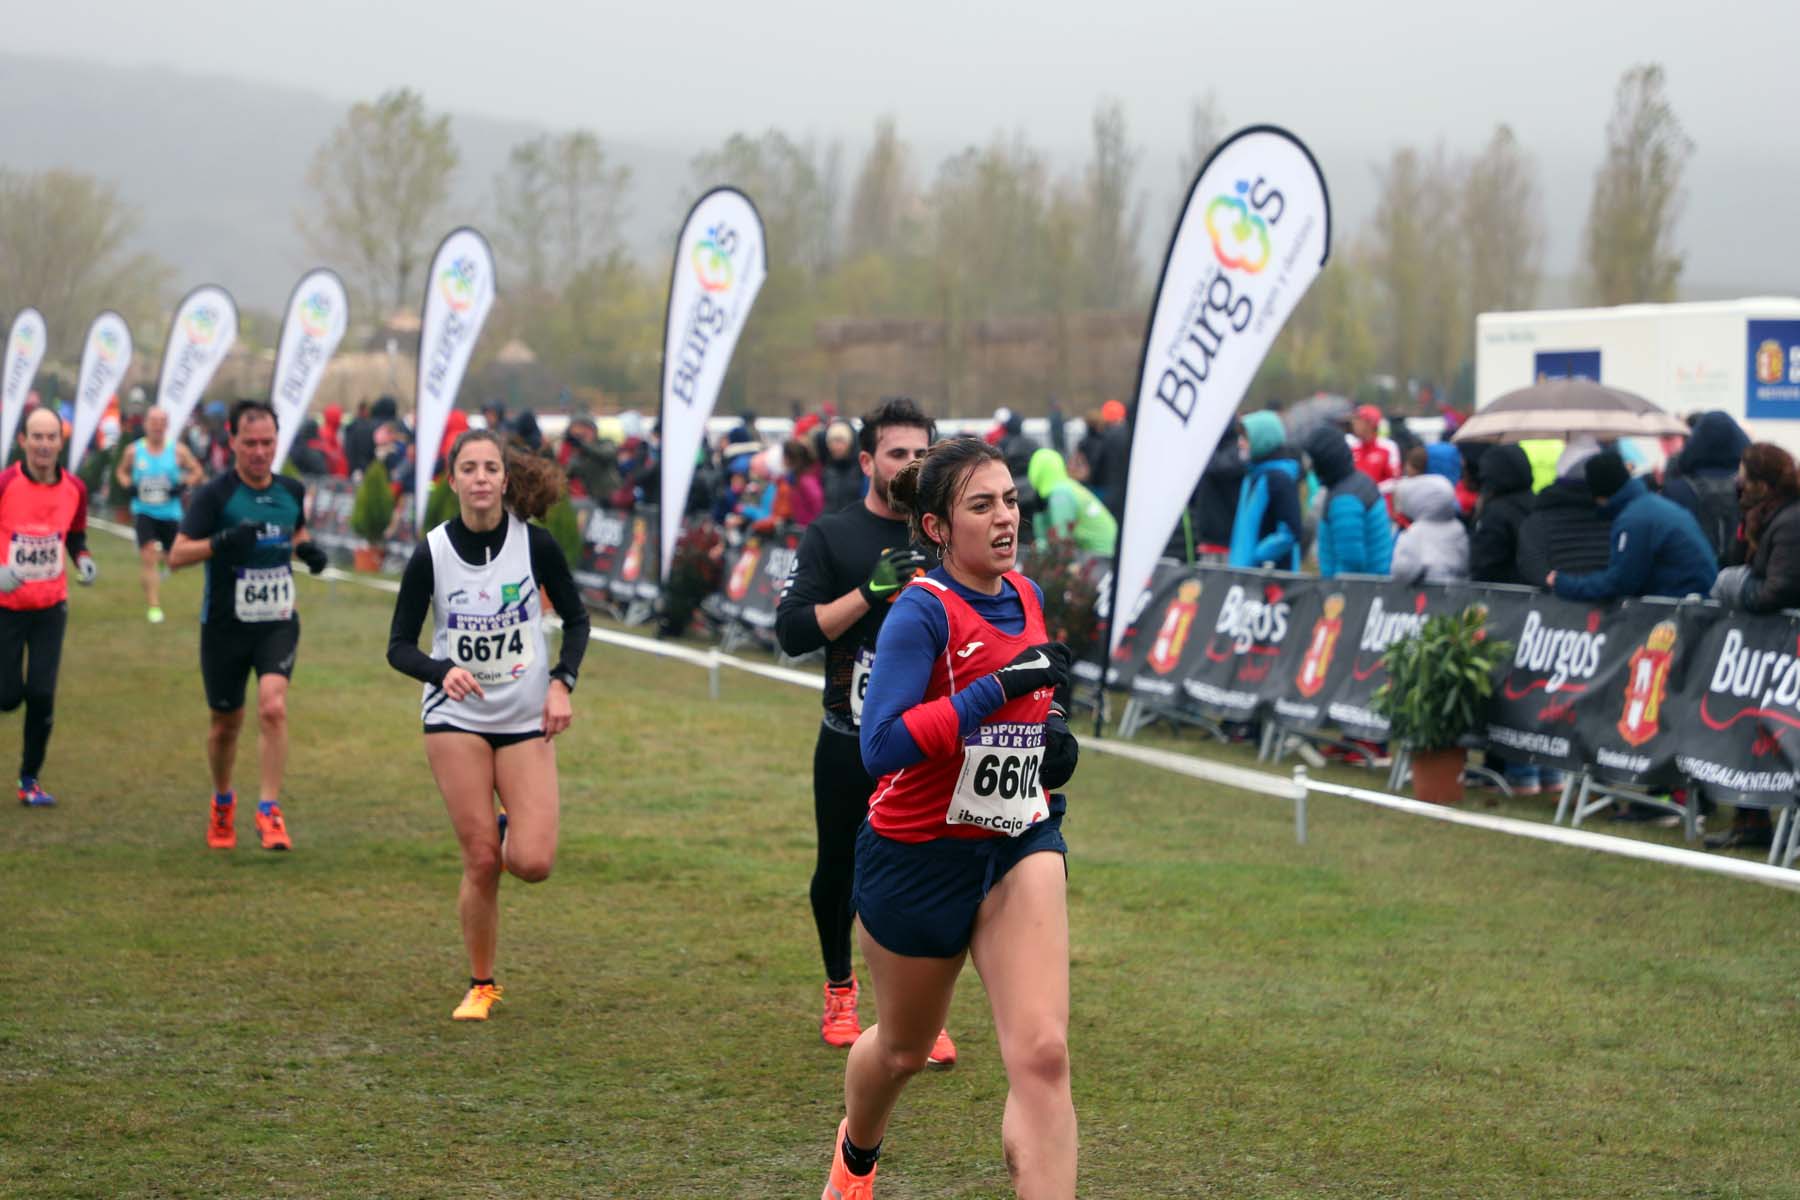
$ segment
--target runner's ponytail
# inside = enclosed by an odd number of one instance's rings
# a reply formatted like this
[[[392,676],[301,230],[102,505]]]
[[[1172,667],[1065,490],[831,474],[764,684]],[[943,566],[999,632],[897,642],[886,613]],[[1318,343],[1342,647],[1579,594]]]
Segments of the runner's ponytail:
[[[510,450],[505,453],[507,481],[503,499],[507,508],[526,521],[540,519],[567,493],[567,480],[563,469],[552,460],[533,453]]]

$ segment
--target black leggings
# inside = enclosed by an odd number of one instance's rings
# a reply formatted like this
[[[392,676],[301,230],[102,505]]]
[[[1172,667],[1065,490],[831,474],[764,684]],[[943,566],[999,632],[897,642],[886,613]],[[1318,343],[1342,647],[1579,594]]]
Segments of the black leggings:
[[[821,725],[814,758],[814,794],[819,853],[809,892],[828,980],[842,982],[852,975],[851,934],[854,917],[852,901],[855,844],[876,782],[863,769],[858,738]]]
[[[67,618],[65,601],[46,609],[30,610],[0,609],[0,712],[10,713],[24,703],[23,747],[20,771],[21,778],[36,778],[42,766],[54,720],[54,699]]]

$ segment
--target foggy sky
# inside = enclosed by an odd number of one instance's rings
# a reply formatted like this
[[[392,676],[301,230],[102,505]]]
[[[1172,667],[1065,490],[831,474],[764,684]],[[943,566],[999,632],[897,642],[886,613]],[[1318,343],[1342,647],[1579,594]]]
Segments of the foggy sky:
[[[926,0],[876,5],[811,4],[785,0],[661,4],[451,0],[312,0],[302,5],[208,0],[0,0],[5,50],[235,75],[312,88],[349,102],[404,83],[421,90],[432,107],[594,129],[603,137],[699,149],[736,130],[780,129],[860,144],[878,116],[891,113],[930,167],[943,154],[1015,128],[1071,166],[1080,161],[1095,100],[1117,96],[1146,155],[1140,179],[1160,215],[1193,99],[1215,90],[1233,125],[1267,120],[1290,127],[1316,150],[1334,191],[1368,192],[1371,162],[1403,142],[1474,152],[1498,122],[1509,122],[1540,163],[1552,233],[1547,272],[1569,271],[1616,79],[1627,66],[1652,59],[1666,65],[1674,107],[1696,145],[1681,239],[1690,253],[1689,279],[1715,278],[1800,289],[1800,175],[1791,127],[1800,108],[1800,5],[1791,0],[1711,4],[1566,0],[1394,0],[1368,5],[1300,0],[1249,3]]]

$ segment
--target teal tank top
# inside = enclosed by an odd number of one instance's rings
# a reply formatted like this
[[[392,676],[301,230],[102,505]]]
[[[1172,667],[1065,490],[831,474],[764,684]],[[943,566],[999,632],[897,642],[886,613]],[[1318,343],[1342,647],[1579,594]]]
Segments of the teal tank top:
[[[133,479],[135,494],[130,506],[133,515],[142,515],[161,520],[181,520],[182,512],[179,490],[181,476],[175,442],[167,439],[162,454],[150,454],[146,442],[139,441],[134,452]]]

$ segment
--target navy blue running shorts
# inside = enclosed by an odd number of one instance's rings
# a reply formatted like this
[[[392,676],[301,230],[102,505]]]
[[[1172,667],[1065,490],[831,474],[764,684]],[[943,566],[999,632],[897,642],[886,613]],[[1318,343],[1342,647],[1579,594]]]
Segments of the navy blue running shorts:
[[[1018,836],[974,839],[942,838],[916,843],[900,842],[880,835],[865,820],[856,842],[853,905],[864,928],[879,945],[893,953],[911,957],[949,958],[962,954],[969,946],[977,913],[988,892],[1023,858],[1038,852],[1068,853],[1061,829],[1062,805],[1053,804],[1051,817]]]

